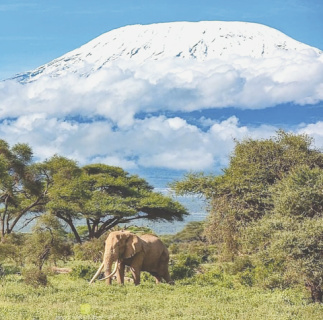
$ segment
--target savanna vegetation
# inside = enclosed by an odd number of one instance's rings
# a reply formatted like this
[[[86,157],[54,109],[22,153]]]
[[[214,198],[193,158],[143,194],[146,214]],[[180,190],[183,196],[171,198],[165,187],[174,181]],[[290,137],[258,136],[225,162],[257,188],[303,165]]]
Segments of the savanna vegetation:
[[[293,135],[280,130],[275,137],[265,140],[247,139],[237,143],[228,166],[221,175],[206,175],[202,173],[188,174],[184,180],[173,183],[173,188],[177,194],[198,194],[204,196],[208,204],[210,213],[202,233],[208,243],[217,246],[217,260],[223,262],[223,266],[231,264],[246,285],[253,286],[261,286],[269,289],[282,288],[291,288],[298,285],[305,286],[310,291],[312,302],[322,302],[323,268],[323,155],[321,151],[314,148],[312,140],[307,135]]]
[[[323,313],[322,294],[323,270],[323,154],[313,146],[312,140],[307,135],[295,135],[280,131],[273,138],[262,140],[247,139],[237,142],[228,166],[220,175],[189,173],[183,180],[172,183],[171,187],[177,195],[200,195],[205,200],[209,213],[206,221],[188,223],[180,233],[161,237],[171,253],[170,270],[175,286],[164,284],[155,286],[153,276],[143,273],[140,286],[134,286],[130,281],[123,286],[113,285],[108,287],[99,281],[89,287],[88,283],[102,260],[105,239],[109,231],[119,229],[125,223],[134,234],[152,232],[147,228],[131,226],[138,219],[173,221],[183,219],[187,213],[185,208],[171,198],[155,192],[145,180],[129,174],[120,168],[99,164],[80,167],[73,161],[57,155],[42,163],[33,162],[31,149],[27,145],[18,144],[10,148],[6,141],[0,141],[0,220],[1,228],[0,259],[0,319],[157,319],[322,319]],[[19,233],[19,228],[32,222],[33,226],[31,233]]]

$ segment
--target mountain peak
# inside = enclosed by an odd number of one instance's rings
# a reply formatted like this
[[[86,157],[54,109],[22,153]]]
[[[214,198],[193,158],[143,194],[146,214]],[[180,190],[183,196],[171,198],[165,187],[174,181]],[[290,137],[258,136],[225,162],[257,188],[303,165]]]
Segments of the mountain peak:
[[[136,64],[140,64],[152,60],[175,59],[193,59],[199,61],[206,61],[216,59],[227,60],[234,56],[248,57],[256,59],[286,55],[295,52],[308,55],[317,55],[321,54],[319,50],[299,42],[272,28],[260,24],[243,22],[200,21],[202,22],[180,22],[162,23],[147,25],[134,25],[122,27],[103,34],[82,46],[32,71],[17,76],[16,79],[23,82],[33,81],[44,75],[56,77],[69,73],[75,73],[83,76],[87,76],[95,71],[121,61],[129,61]]]

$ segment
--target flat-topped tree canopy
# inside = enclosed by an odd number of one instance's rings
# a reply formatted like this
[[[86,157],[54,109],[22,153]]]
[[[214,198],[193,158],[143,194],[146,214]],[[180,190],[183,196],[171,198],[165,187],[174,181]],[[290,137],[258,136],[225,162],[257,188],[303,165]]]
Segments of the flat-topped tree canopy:
[[[132,175],[118,167],[101,164],[93,164],[82,167],[79,171],[75,170],[76,163],[66,162],[66,159],[59,157],[51,159],[51,165],[57,166],[57,162],[61,162],[62,170],[56,171],[53,176],[54,181],[51,199],[47,207],[54,215],[63,220],[70,226],[78,242],[82,241],[75,225],[77,221],[84,219],[87,227],[87,234],[86,238],[98,238],[107,231],[119,224],[128,223],[134,220],[142,219],[171,221],[178,220],[182,220],[184,216],[188,214],[185,208],[178,202],[169,197],[154,191],[152,186],[148,184],[145,180],[136,175]],[[73,174],[66,174],[66,171],[72,170]]]

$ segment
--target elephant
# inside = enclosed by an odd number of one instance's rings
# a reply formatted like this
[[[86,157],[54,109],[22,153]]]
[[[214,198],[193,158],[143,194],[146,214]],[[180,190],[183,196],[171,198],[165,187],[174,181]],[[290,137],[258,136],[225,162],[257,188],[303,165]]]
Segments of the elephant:
[[[128,231],[123,230],[119,231],[114,231],[109,234],[105,242],[105,250],[102,264],[101,265],[89,283],[92,284],[104,268],[105,276],[102,280],[106,280],[107,285],[111,284],[112,277],[116,274],[118,284],[124,284],[124,280],[125,266],[129,266],[132,274],[135,286],[140,284],[140,275],[141,271],[146,271],[155,277],[157,284],[161,282],[163,278],[168,284],[173,284],[168,270],[169,256],[168,249],[160,239],[153,235],[147,234],[140,236],[140,237]],[[111,273],[112,265],[115,261],[114,269]]]

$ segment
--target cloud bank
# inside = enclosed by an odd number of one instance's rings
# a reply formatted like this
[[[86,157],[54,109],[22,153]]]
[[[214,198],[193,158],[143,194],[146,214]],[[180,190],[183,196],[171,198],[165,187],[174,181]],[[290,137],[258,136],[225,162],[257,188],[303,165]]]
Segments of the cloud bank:
[[[156,62],[150,61],[141,65],[136,65],[132,62],[118,61],[118,65],[112,63],[85,76],[70,74],[54,78],[43,76],[36,81],[25,84],[21,84],[15,81],[5,81],[0,83],[0,136],[10,143],[27,142],[32,146],[36,157],[43,160],[57,153],[77,160],[81,163],[98,162],[121,166],[127,169],[139,167],[163,167],[171,169],[192,170],[212,169],[225,166],[234,144],[232,140],[246,137],[263,138],[271,136],[278,128],[266,125],[242,126],[237,117],[216,120],[203,117],[203,109],[233,107],[245,109],[258,109],[271,107],[283,103],[292,103],[300,105],[316,104],[323,100],[323,55],[298,55],[292,60],[289,53],[288,58],[283,56],[267,59],[255,59],[236,57],[230,60],[204,61],[204,62],[168,59]],[[292,130],[296,132],[306,132],[315,138],[318,146],[323,147],[323,126],[321,122],[300,124]],[[201,116],[194,125],[180,117],[166,117],[165,111],[184,112],[201,110]]]

